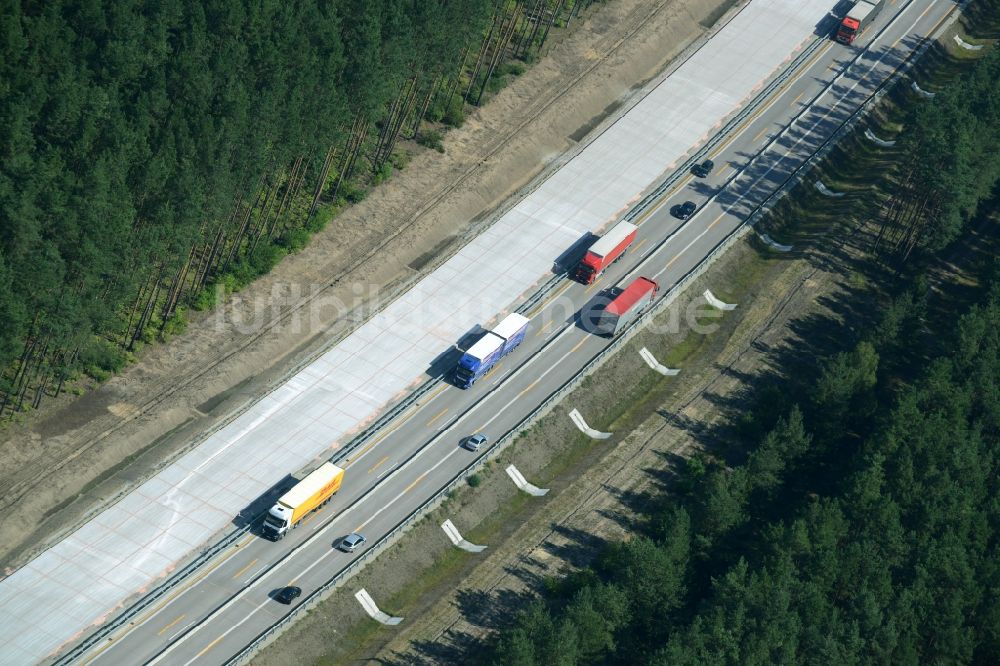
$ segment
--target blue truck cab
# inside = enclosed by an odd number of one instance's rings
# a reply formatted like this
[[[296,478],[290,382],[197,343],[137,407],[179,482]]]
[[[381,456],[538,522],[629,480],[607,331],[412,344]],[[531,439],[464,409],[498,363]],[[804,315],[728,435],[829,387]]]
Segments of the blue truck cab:
[[[524,339],[530,319],[514,312],[506,317],[489,331],[461,356],[454,373],[455,384],[462,388],[469,388],[481,377],[487,373],[498,361],[518,346]]]

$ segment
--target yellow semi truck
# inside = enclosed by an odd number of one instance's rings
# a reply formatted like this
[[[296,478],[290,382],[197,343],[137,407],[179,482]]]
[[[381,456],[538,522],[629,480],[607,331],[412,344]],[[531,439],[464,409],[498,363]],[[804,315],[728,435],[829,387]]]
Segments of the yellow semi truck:
[[[343,469],[331,463],[327,462],[301,480],[292,488],[279,498],[275,505],[269,510],[262,526],[262,534],[273,541],[280,540],[285,534],[309,513],[327,502],[340,489],[344,474]]]

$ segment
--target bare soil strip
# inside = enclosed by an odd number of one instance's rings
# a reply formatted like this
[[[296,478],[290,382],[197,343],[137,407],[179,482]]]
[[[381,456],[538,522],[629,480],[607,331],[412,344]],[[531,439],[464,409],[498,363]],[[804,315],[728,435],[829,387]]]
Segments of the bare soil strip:
[[[6,464],[0,472],[0,564],[17,567],[145,478],[222,421],[225,416],[282,379],[292,367],[360,322],[368,311],[387,300],[445,254],[488,223],[490,212],[537,176],[703,32],[732,0],[618,0],[598,7],[555,40],[547,56],[444,139],[445,155],[422,150],[405,170],[363,202],[343,213],[301,254],[286,258],[273,272],[234,297],[222,308],[195,321],[181,338],[146,350],[137,364],[83,397],[63,396],[3,431],[0,450]]]

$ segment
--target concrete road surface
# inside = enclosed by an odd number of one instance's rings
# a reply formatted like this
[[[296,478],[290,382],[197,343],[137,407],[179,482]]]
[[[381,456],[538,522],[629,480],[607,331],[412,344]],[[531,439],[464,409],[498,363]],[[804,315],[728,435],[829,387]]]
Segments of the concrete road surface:
[[[464,437],[479,431],[498,438],[609,343],[608,339],[588,333],[579,316],[609,288],[641,275],[656,279],[666,291],[726,236],[818,146],[955,6],[948,1],[914,0],[900,12],[901,2],[891,3],[877,24],[852,48],[827,40],[794,77],[712,155],[717,168],[706,180],[687,177],[641,221],[638,239],[629,253],[590,287],[568,281],[534,313],[525,343],[468,391],[444,384],[348,460],[344,485],[337,498],[278,544],[251,535],[227,551],[186,586],[137,620],[136,624],[87,656],[99,664],[170,663],[221,664],[291,610],[271,599],[276,590],[291,584],[304,588],[304,597],[360,556],[335,550],[336,541],[352,531],[363,532],[372,544],[479,456],[460,447]],[[683,223],[669,214],[670,207],[687,199],[700,205],[695,215]],[[778,133],[789,129],[752,163],[749,158]],[[888,24],[886,31],[871,41]]]

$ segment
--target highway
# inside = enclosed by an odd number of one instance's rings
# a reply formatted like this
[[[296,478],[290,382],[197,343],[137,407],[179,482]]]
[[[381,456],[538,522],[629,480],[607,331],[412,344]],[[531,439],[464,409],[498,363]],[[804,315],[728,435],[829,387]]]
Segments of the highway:
[[[197,575],[82,659],[82,664],[221,664],[293,609],[270,598],[278,589],[294,583],[308,595],[361,555],[338,552],[333,545],[349,532],[364,532],[370,545],[456,476],[478,455],[461,448],[463,437],[482,431],[494,440],[512,428],[554,390],[609,344],[608,339],[590,334],[577,315],[601,298],[602,291],[639,275],[652,277],[666,292],[726,237],[822,143],[955,6],[943,0],[896,0],[855,46],[847,47],[826,39],[783,87],[711,152],[717,168],[706,180],[686,176],[639,220],[639,237],[629,253],[591,287],[566,280],[535,309],[525,343],[468,391],[443,383],[342,464],[348,469],[337,498],[276,544],[250,534],[216,558]],[[670,207],[688,199],[700,206],[693,217],[683,222],[669,215]]]

